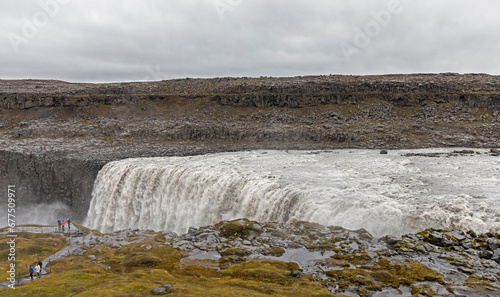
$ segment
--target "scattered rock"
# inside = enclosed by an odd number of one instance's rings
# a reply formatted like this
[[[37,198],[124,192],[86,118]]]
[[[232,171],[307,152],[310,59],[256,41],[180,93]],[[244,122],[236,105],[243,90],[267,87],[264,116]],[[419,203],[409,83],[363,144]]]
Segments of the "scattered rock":
[[[285,282],[290,281],[289,277],[313,279],[324,285],[333,293],[350,296],[362,292],[388,294],[397,286],[401,291],[423,294],[452,295],[452,289],[457,295],[475,296],[484,291],[500,287],[500,277],[497,273],[500,266],[499,234],[492,233],[480,234],[459,231],[430,229],[414,234],[409,234],[402,237],[386,236],[379,239],[374,238],[364,229],[354,231],[332,226],[327,227],[319,224],[300,221],[292,224],[262,223],[246,220],[222,221],[214,226],[204,226],[190,232],[190,241],[185,241],[185,235],[168,234],[168,240],[164,243],[154,240],[160,233],[126,230],[93,237],[97,247],[91,248],[89,244],[79,250],[89,250],[89,259],[96,260],[95,253],[108,249],[120,237],[123,250],[128,244],[139,243],[140,252],[130,258],[118,252],[113,260],[128,267],[152,267],[166,263],[152,255],[157,248],[165,248],[166,243],[181,250],[185,260],[195,265],[210,262],[207,268],[218,270],[222,273],[240,277],[242,275],[260,278],[270,278]],[[239,233],[244,234],[245,227],[250,229],[244,241],[239,237],[226,238],[220,230],[224,226],[243,226]],[[168,294],[174,292],[173,287],[165,285],[151,290],[152,294]],[[111,267],[105,256],[97,262],[104,267]],[[270,255],[278,259],[263,259],[262,253]],[[84,245],[89,240],[82,240]]]
[[[399,238],[395,236],[388,235],[386,236],[381,238],[381,240],[388,244],[389,246],[393,246],[400,241],[400,238]]]
[[[173,285],[168,284],[166,285],[160,286],[156,288],[155,288],[151,291],[153,295],[165,295],[170,294],[174,292],[174,288]]]
[[[471,150],[456,150],[452,152],[455,154],[475,154],[475,151]]]
[[[489,251],[484,251],[480,253],[480,257],[484,259],[492,259],[493,257],[493,252]]]
[[[244,257],[250,254],[251,253],[247,250],[242,248],[230,248],[219,252],[221,256],[237,256]]]
[[[262,254],[268,256],[280,257],[281,256],[286,252],[285,249],[284,249],[280,247],[272,247],[263,251]]]
[[[469,275],[471,275],[475,273],[475,270],[462,267],[458,267],[457,270],[459,270],[459,271]]]
[[[86,251],[84,249],[78,248],[77,250],[72,253],[76,256],[79,256],[83,255]]]

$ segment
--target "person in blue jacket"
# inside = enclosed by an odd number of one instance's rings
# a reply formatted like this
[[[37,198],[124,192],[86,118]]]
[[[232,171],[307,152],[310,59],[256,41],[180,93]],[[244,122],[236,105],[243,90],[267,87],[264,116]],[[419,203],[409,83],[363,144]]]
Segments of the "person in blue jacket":
[[[30,275],[31,279],[32,281],[33,279],[33,274],[35,270],[34,269],[32,265],[30,265],[29,270]]]

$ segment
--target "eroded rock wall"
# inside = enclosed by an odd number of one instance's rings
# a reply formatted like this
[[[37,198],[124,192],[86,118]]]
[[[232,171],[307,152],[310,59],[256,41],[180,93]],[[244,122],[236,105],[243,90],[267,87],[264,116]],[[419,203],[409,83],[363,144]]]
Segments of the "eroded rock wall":
[[[467,101],[470,107],[498,108],[500,97],[500,79],[496,76],[481,74],[417,74],[413,75],[349,76],[318,76],[283,78],[227,78],[205,79],[188,79],[138,83],[90,84],[74,84],[57,81],[0,81],[0,108],[13,109],[27,109],[37,107],[79,107],[100,104],[114,105],[136,103],[142,100],[160,101],[177,96],[189,99],[196,98],[207,98],[224,105],[267,107],[290,107],[294,108],[324,104],[357,104],[369,99],[375,98],[404,105],[415,105],[427,100],[443,103],[455,101]]]
[[[73,218],[77,221],[82,221],[86,216],[91,197],[94,181],[99,171],[104,164],[94,161],[87,161],[70,158],[66,158],[61,155],[49,154],[28,154],[17,152],[4,151],[0,150],[0,189],[6,194],[8,185],[14,185],[16,192],[17,207],[27,207],[31,206],[35,208],[37,204],[51,204],[57,202],[62,203],[69,207],[69,213],[67,215]],[[6,199],[6,195],[2,195],[2,205],[7,205]]]

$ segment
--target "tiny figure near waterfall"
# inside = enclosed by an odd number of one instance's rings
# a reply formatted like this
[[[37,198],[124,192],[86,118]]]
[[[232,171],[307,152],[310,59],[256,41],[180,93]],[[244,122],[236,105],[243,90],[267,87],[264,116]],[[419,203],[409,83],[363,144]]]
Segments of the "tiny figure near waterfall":
[[[62,228],[62,232],[64,232],[64,228],[65,224],[64,219],[61,223]]]
[[[71,220],[69,218],[67,219],[68,231],[70,231],[71,224]]]
[[[61,232],[61,220],[59,220],[57,221],[58,225],[58,232]]]

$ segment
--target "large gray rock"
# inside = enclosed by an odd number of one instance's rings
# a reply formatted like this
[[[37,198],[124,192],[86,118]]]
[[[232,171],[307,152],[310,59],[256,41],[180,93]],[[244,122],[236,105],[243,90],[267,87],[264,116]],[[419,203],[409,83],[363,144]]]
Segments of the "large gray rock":
[[[168,284],[161,286],[153,289],[152,292],[153,295],[165,295],[170,294],[174,292],[174,288],[172,285]]]

